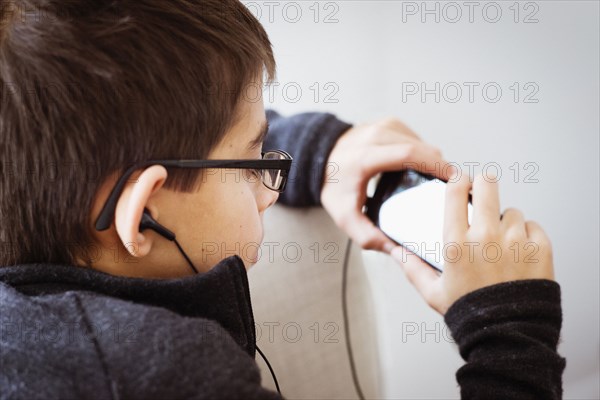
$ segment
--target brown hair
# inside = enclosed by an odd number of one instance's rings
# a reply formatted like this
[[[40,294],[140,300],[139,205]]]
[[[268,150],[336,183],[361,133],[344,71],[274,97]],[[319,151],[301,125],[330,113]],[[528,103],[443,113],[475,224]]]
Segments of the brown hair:
[[[93,243],[89,225],[91,208],[99,186],[114,174],[118,174],[135,162],[151,159],[205,158],[236,120],[239,102],[246,86],[266,72],[268,84],[275,78],[275,63],[270,42],[263,28],[253,15],[237,0],[100,0],[96,1],[50,0],[0,1],[0,225],[0,266],[34,262],[74,263],[81,246]],[[201,170],[169,169],[165,188],[186,192],[197,190]]]

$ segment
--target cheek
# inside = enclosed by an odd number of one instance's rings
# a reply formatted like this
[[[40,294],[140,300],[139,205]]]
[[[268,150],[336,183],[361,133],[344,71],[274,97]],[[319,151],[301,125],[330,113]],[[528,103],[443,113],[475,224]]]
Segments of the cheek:
[[[232,231],[229,232],[231,238],[235,238],[236,246],[239,246],[241,256],[248,256],[243,258],[255,258],[256,248],[261,244],[263,232],[262,221],[259,213],[254,195],[250,190],[246,189],[240,191],[238,199],[235,203],[233,212],[228,213],[228,217]]]
[[[206,231],[202,232],[203,242],[208,242],[210,249],[204,244],[205,251],[214,256],[211,261],[217,262],[227,257],[237,254],[248,264],[255,264],[260,253],[259,249],[263,234],[262,222],[258,210],[254,194],[244,181],[237,184],[219,188],[219,197],[210,209],[210,217],[202,225],[202,229]]]

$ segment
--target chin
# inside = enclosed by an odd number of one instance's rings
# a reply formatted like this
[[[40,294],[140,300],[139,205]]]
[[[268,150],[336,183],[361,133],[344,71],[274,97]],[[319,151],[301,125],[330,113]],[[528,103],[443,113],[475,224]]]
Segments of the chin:
[[[256,264],[260,259],[262,257],[263,249],[261,248],[264,237],[264,233],[263,229],[258,229],[251,235],[249,235],[241,241],[241,245],[239,248],[239,254],[238,254],[243,261],[247,269]]]
[[[245,268],[248,271],[256,264],[254,263],[244,262]]]
[[[242,259],[246,270],[248,270],[254,266],[258,261],[259,260],[250,260],[243,258]]]

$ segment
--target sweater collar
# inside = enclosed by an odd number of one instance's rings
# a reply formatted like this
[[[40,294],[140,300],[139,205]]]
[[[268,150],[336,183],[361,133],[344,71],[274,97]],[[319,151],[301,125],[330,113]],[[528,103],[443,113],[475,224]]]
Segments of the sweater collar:
[[[255,356],[255,328],[246,269],[242,260],[237,256],[231,256],[221,261],[207,272],[184,278],[166,279],[150,279],[115,276],[88,268],[54,264],[25,264],[0,268],[0,281],[13,287],[20,292],[31,295],[39,295],[55,293],[71,290],[85,290],[126,300],[165,308],[187,317],[201,317],[217,321],[231,334],[235,341],[253,357]]]

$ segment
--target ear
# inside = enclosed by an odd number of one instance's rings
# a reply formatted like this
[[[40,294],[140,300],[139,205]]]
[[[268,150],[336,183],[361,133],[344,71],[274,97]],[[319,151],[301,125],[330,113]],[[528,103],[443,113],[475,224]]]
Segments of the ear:
[[[117,202],[115,214],[115,224],[117,233],[127,251],[134,257],[144,257],[150,252],[153,242],[153,236],[139,232],[139,227],[144,208],[148,208],[152,214],[153,218],[158,218],[158,212],[155,207],[148,205],[150,199],[163,185],[167,177],[167,170],[162,166],[158,165],[154,165],[143,170],[137,179],[127,184]]]

